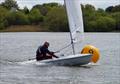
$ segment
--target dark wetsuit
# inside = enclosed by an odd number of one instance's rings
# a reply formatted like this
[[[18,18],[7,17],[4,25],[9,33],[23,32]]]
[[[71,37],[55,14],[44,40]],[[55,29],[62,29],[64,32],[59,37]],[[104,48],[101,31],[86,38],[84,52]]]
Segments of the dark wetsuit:
[[[50,54],[52,53],[48,50],[49,49],[44,46],[41,46],[37,49],[36,54],[36,59],[37,61],[47,59],[52,59],[52,56]],[[49,55],[50,56],[47,55],[48,53]]]

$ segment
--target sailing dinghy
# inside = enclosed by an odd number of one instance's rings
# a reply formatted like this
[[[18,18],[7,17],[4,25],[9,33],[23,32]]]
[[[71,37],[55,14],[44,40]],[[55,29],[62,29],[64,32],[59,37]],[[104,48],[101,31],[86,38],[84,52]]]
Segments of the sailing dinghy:
[[[83,39],[80,39],[80,37],[83,37],[84,30],[83,27],[83,23],[82,12],[80,4],[80,0],[64,0],[67,14],[69,23],[70,35],[71,39],[71,43],[73,51],[73,55],[66,56],[58,58],[59,59],[52,59],[39,61],[42,63],[46,63],[54,65],[82,65],[87,64],[91,61],[92,55],[93,54],[76,54],[75,51],[74,44],[78,41]],[[79,35],[81,36],[77,36],[77,33],[81,34]]]
[[[60,57],[56,59],[50,59],[39,61],[37,62],[39,63],[43,63],[55,65],[83,65],[87,64],[92,61],[94,62],[94,63],[98,61],[99,57],[99,54],[98,49],[93,46],[90,45],[83,48],[82,52],[81,53],[83,54],[76,54],[74,46],[75,43],[82,40],[84,35],[83,36],[84,32],[83,22],[82,13],[80,2],[80,0],[64,0],[67,14],[69,23],[69,27],[70,31],[71,42],[73,53],[72,55],[64,56]]]

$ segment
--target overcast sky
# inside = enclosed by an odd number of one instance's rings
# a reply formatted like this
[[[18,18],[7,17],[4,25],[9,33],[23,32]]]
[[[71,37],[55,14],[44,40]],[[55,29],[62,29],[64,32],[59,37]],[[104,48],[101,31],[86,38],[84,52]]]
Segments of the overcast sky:
[[[84,4],[89,4],[93,5],[97,8],[103,8],[104,9],[108,7],[108,6],[112,6],[120,4],[120,0],[81,0],[81,3]],[[16,0],[20,8],[24,8],[22,7],[27,6],[29,8],[33,8],[31,7],[37,4],[40,4],[52,2],[55,2],[63,4],[64,2],[64,0]],[[0,3],[4,1],[5,0],[0,0]]]

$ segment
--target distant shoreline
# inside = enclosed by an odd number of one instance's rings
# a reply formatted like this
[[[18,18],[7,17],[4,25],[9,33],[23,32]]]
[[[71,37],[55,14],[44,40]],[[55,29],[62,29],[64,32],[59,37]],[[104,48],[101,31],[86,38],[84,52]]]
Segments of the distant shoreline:
[[[47,29],[43,28],[39,25],[15,25],[11,26],[6,28],[7,29],[0,30],[0,32],[42,32],[49,31]]]
[[[41,25],[15,25],[11,26],[6,28],[7,29],[0,30],[0,33],[11,32],[54,32],[56,31],[51,31],[45,28],[40,26]],[[91,32],[94,33],[120,33],[120,31],[113,31],[111,32]],[[85,32],[88,33],[92,33],[90,32]],[[59,32],[61,32],[60,30]]]

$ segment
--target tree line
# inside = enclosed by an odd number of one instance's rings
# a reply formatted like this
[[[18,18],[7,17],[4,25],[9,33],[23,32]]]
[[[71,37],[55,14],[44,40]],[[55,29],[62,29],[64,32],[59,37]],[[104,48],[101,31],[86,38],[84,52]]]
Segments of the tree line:
[[[6,29],[7,28],[12,25],[41,25],[41,26],[49,31],[61,32],[65,32],[69,31],[68,25],[67,14],[66,16],[65,6],[58,3],[49,3],[41,4],[43,5],[38,4],[32,7],[30,10],[26,7],[25,7],[22,9],[20,9],[16,1],[14,0],[5,0],[4,2],[0,3],[0,30]],[[93,6],[89,4],[85,4],[87,5],[81,5],[82,7],[83,14],[84,28],[86,32],[107,32],[116,31],[120,31],[120,5],[112,6],[107,7],[105,10],[104,10],[100,8],[97,9]]]

